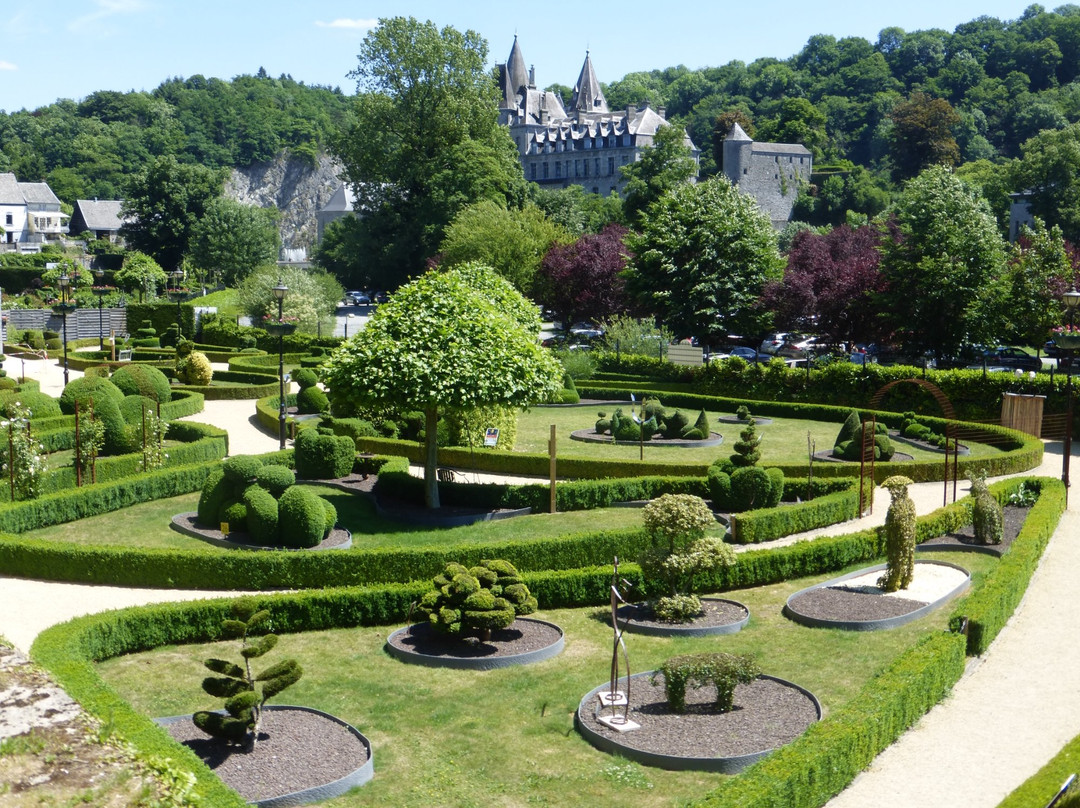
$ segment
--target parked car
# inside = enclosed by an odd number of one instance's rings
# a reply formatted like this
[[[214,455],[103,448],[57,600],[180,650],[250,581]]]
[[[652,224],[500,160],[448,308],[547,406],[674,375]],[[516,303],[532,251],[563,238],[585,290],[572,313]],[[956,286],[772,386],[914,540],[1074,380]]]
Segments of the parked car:
[[[981,355],[968,367],[974,369],[980,369],[985,366],[988,368],[992,366],[1010,369],[1019,369],[1025,371],[1040,371],[1043,366],[1041,359],[1031,355],[1019,348],[1006,346],[996,346],[984,350]]]
[[[816,353],[819,351],[819,342],[818,338],[812,337],[806,337],[798,335],[790,335],[775,352],[776,355],[786,358],[799,359],[803,359],[812,353]],[[824,351],[824,346],[822,343],[820,350]]]
[[[763,340],[759,348],[760,352],[772,355],[775,355],[777,352],[792,335],[787,332],[776,332],[767,335]]]
[[[740,357],[749,363],[762,362],[768,362],[773,358],[771,354],[766,353],[744,346],[737,346],[730,349],[729,355]]]

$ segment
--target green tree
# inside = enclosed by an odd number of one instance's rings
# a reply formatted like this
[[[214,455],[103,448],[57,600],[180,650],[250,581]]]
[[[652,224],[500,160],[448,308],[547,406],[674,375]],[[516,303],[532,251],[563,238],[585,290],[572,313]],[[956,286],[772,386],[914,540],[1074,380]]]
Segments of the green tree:
[[[274,209],[245,205],[231,199],[219,198],[210,201],[203,217],[193,226],[190,258],[195,267],[208,273],[220,273],[219,277],[227,286],[234,286],[258,265],[274,262],[277,258],[280,241],[277,228],[278,212]]]
[[[350,74],[358,88],[352,123],[333,144],[364,216],[358,224],[367,236],[370,274],[400,281],[421,271],[425,260],[435,254],[446,226],[462,207],[482,199],[501,201],[523,198],[525,186],[514,145],[506,128],[498,125],[496,88],[486,68],[487,45],[479,35],[402,17],[385,19],[363,39],[357,69]]]
[[[198,165],[182,164],[173,156],[164,156],[155,159],[129,183],[121,214],[127,218],[121,232],[128,245],[151,256],[166,270],[176,269],[189,249],[195,224],[204,216],[211,201],[221,193],[225,176],[221,172]]]
[[[339,282],[332,276],[324,272],[307,270],[291,266],[262,265],[251,272],[240,284],[237,294],[239,306],[257,324],[265,315],[277,316],[277,302],[272,290],[281,280],[288,288],[282,306],[283,316],[297,318],[301,330],[316,332],[320,319],[334,314],[337,304],[343,297],[344,291]]]
[[[907,101],[898,103],[890,115],[892,130],[890,135],[891,153],[895,168],[894,173],[897,179],[908,178],[916,175],[924,168],[934,165],[954,166],[960,161],[959,147],[952,131],[961,121],[960,116],[944,98],[933,98],[922,92],[917,91],[912,93]]]
[[[880,298],[879,307],[894,328],[901,343],[918,350],[932,349],[938,357],[952,352],[966,341],[979,342],[995,338],[991,314],[998,308],[1000,285],[994,282],[1001,274],[1005,257],[1004,243],[987,204],[944,167],[931,167],[906,184],[895,207],[888,237],[884,240],[881,269],[889,288]]]
[[[675,334],[707,336],[731,333],[752,333],[762,326],[762,313],[756,304],[767,281],[781,279],[784,263],[778,251],[776,237],[768,216],[762,212],[753,199],[738,192],[724,177],[715,177],[701,183],[681,185],[650,208],[644,220],[641,233],[629,236],[628,243],[634,255],[626,272],[627,291],[647,311],[655,313]]]
[[[573,184],[561,189],[547,188],[531,182],[528,187],[530,200],[553,222],[575,237],[591,233],[599,233],[609,224],[621,224],[624,220],[622,199],[613,192],[606,197],[586,191],[582,186]]]
[[[509,281],[523,294],[531,293],[536,272],[544,255],[553,244],[573,241],[568,233],[550,221],[538,207],[529,205],[522,209],[506,207],[490,200],[483,200],[461,210],[446,230],[440,249],[443,265],[448,267],[473,261],[488,265]]]
[[[157,294],[157,290],[165,286],[168,282],[168,275],[154,259],[144,253],[136,251],[127,253],[121,268],[114,275],[115,282],[123,289],[129,292],[138,291],[140,303],[144,301],[145,296],[152,297]]]
[[[1080,243],[1080,124],[1074,124],[1066,129],[1042,132],[1023,144],[1023,157],[1014,167],[1014,188],[1030,190],[1029,201],[1032,212],[1050,225],[1058,225],[1067,239]]]
[[[382,405],[425,412],[425,501],[431,509],[440,505],[436,476],[438,412],[442,408],[465,409],[489,405],[521,405],[544,400],[561,387],[562,368],[558,361],[538,344],[540,321],[536,307],[487,266],[469,264],[442,271],[431,271],[399,289],[390,302],[380,307],[364,329],[333,353],[322,373],[336,406]]]
[[[1063,322],[1062,294],[1072,287],[1074,275],[1061,231],[1057,226],[1047,229],[1042,220],[1036,218],[1032,228],[1024,227],[1018,239],[1012,246],[1005,282],[1008,306],[1003,309],[1006,314],[1008,339],[1018,344],[1041,347],[1053,327]]]
[[[624,189],[624,212],[630,222],[639,223],[647,208],[668,192],[683,184],[696,175],[697,167],[689,147],[685,143],[686,134],[682,128],[670,125],[660,127],[655,134],[653,145],[642,149],[638,160],[620,168],[621,175],[626,182]]]

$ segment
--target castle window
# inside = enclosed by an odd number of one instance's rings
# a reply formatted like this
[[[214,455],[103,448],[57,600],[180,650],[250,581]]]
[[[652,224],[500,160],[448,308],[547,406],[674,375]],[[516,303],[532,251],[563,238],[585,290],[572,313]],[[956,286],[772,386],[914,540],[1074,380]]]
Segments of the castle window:
[[[575,160],[574,177],[581,177],[581,160]]]
[[[584,166],[583,165],[584,172],[584,177],[589,177],[589,163],[588,159],[583,160]]]
[[[623,154],[621,160],[622,165],[624,165],[628,164],[629,160],[628,156],[625,154]]]
[[[536,180],[536,164],[532,163],[530,166],[530,179],[534,181]]]
[[[615,157],[608,157],[608,175],[613,175],[615,172]]]
[[[745,175],[749,174],[748,173],[748,169],[746,168],[744,168],[742,173]]]
[[[543,165],[543,179],[549,179],[549,165],[546,161]]]
[[[595,158],[595,165],[594,163],[595,171],[595,175],[600,177],[601,173],[601,165],[600,158]]]
[[[555,178],[561,178],[562,173],[561,169],[562,169],[562,162],[555,162]]]
[[[789,156],[789,163],[793,163],[793,158]]]
[[[599,188],[596,186],[595,185],[592,189],[592,193],[597,194],[599,194]]]

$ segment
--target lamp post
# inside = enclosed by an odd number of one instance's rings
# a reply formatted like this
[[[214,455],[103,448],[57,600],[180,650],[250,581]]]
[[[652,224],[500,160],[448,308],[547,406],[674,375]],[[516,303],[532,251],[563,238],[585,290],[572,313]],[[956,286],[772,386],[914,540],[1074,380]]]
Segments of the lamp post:
[[[1072,343],[1077,338],[1073,331],[1074,317],[1077,307],[1080,303],[1080,291],[1074,289],[1063,295],[1067,316],[1067,328],[1058,339],[1060,345],[1066,355],[1067,367],[1067,382],[1066,386],[1067,406],[1067,417],[1063,451],[1062,480],[1065,487],[1066,507],[1068,506],[1068,493],[1070,485],[1070,464],[1073,422],[1072,368],[1075,351],[1075,347]]]
[[[103,298],[107,291],[103,283],[104,270],[99,268],[93,271],[97,282],[93,290],[98,298],[99,320],[99,350],[104,351],[103,308]]]
[[[176,301],[177,307],[177,318],[178,336],[182,335],[181,310],[181,303],[182,297],[181,284],[184,274],[182,269],[177,268],[169,274],[173,280],[173,295]]]
[[[288,292],[288,288],[280,277],[278,284],[272,288],[273,295],[277,302],[278,317],[279,355],[279,449],[285,449],[286,439],[286,406],[285,383],[283,365],[283,340],[285,329],[282,321],[283,311],[283,300]]]
[[[71,280],[63,270],[59,277],[58,282],[61,292],[61,300],[60,307],[62,318],[63,362],[63,370],[65,388],[69,381],[69,371],[68,364],[66,323],[68,306],[67,299],[67,291]]]

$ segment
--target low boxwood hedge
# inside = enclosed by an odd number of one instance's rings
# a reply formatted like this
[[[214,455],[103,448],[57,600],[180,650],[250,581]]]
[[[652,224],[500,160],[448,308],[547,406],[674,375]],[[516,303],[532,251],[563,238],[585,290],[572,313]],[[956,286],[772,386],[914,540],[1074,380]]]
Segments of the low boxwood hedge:
[[[232,355],[227,359],[230,371],[264,373],[271,369],[276,372],[279,362],[279,356],[275,348],[274,352],[261,355],[245,354]],[[309,357],[308,353],[295,353],[285,352],[281,358],[286,366],[300,366],[303,359]]]
[[[243,371],[219,371],[214,371],[213,380],[219,382],[229,382],[230,386],[202,385],[188,385],[178,384],[171,387],[175,391],[186,391],[197,392],[204,396],[206,400],[229,400],[258,399],[275,394],[279,388],[279,380],[277,376],[268,374]]]
[[[731,536],[733,541],[742,544],[750,544],[772,541],[782,537],[854,519],[859,516],[859,495],[857,481],[853,480],[848,490],[817,497],[810,501],[797,504],[749,511],[733,514],[731,518]]]

